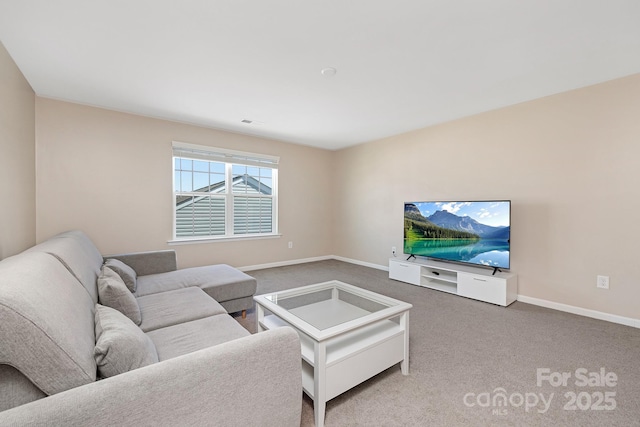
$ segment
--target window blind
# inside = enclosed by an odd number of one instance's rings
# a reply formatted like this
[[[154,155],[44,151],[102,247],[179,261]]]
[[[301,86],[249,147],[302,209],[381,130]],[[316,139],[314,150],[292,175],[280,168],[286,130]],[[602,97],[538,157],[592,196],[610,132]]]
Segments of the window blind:
[[[173,149],[173,156],[178,157],[209,161],[226,162],[236,164],[249,166],[266,167],[274,169],[278,169],[279,157],[245,152],[198,145],[174,141],[172,145]]]

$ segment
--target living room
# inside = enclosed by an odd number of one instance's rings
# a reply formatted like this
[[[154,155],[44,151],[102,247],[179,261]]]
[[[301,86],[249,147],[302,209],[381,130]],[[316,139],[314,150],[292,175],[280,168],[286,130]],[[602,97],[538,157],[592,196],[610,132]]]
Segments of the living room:
[[[0,259],[12,256],[60,232],[78,229],[89,235],[103,254],[169,249],[175,249],[180,268],[225,263],[247,271],[331,259],[380,270],[387,269],[392,247],[402,248],[403,203],[412,200],[475,200],[510,199],[512,204],[511,270],[518,275],[518,301],[640,328],[639,286],[640,268],[634,257],[639,229],[634,220],[640,208],[637,188],[640,127],[640,70],[593,84],[580,84],[543,97],[338,149],[327,149],[114,110],[42,96],[35,92],[5,47],[0,44],[0,123],[2,152],[0,190],[5,203],[0,222]],[[184,244],[173,244],[172,145],[173,141],[279,156],[278,237],[214,241]],[[610,277],[609,290],[595,287],[598,274]]]

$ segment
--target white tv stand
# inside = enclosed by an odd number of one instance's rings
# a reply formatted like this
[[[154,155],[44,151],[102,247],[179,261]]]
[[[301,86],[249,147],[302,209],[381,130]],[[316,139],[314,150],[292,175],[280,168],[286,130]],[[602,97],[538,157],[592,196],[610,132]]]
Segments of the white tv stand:
[[[517,300],[517,274],[498,271],[494,276],[491,270],[471,267],[450,263],[441,262],[419,258],[408,260],[401,258],[390,258],[389,263],[389,278],[419,286],[430,288],[470,298],[503,306],[507,306]]]

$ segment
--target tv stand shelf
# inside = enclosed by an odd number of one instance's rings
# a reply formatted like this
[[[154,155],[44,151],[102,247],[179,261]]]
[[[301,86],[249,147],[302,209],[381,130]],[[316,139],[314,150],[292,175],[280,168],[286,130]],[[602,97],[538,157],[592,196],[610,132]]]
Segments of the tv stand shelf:
[[[418,258],[410,260],[391,258],[389,262],[389,278],[419,286],[420,286],[503,306],[507,306],[515,301],[517,297],[517,275],[513,273],[499,272],[494,275],[491,270]]]

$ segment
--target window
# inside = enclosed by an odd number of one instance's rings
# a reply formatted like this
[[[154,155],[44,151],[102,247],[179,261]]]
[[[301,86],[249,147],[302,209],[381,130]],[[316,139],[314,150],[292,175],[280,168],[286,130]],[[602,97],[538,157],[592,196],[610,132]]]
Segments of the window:
[[[174,142],[173,146],[174,192],[175,210],[174,239],[217,238],[268,235],[277,234],[277,172],[278,158],[274,157]]]

